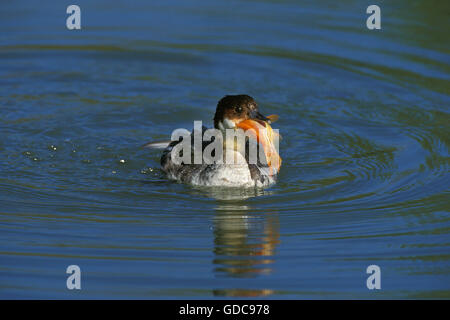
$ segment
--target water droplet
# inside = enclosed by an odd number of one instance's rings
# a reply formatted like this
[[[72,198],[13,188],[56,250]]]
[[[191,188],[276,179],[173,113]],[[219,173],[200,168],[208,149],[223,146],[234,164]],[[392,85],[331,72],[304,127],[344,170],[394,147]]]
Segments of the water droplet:
[[[125,161],[126,160],[122,159],[118,162],[123,163],[125,163]]]
[[[146,169],[141,169],[141,174],[148,174],[154,171],[154,169],[152,168],[144,168]]]

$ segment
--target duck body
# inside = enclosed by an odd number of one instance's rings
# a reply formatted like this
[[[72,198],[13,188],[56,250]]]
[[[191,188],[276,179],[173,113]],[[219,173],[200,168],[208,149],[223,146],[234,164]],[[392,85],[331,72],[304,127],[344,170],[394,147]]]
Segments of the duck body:
[[[181,141],[172,141],[169,145],[163,152],[161,159],[161,165],[162,169],[167,175],[169,179],[196,186],[233,187],[257,187],[261,188],[268,187],[276,182],[276,175],[267,175],[268,167],[262,164],[249,164],[245,156],[241,153],[232,149],[227,149],[226,152],[231,152],[234,159],[232,164],[227,163],[199,164],[187,164],[183,163],[179,164],[172,160],[172,153],[177,145]],[[202,146],[202,152],[209,143],[204,142]],[[194,153],[194,143],[192,143],[192,153]],[[203,133],[207,129],[203,127]],[[191,134],[192,139],[193,141],[193,134]]]
[[[175,161],[173,156],[179,151],[179,145],[183,140],[171,141],[164,150],[161,157],[161,167],[170,179],[196,186],[233,187],[252,187],[263,188],[271,186],[276,182],[279,166],[274,170],[267,163],[267,159],[257,159],[257,161],[249,161],[249,140],[245,140],[245,147],[238,149],[234,138],[232,143],[225,138],[223,145],[223,155],[232,156],[233,162],[221,161],[210,163],[203,162],[199,164]],[[270,120],[259,113],[256,103],[250,96],[244,95],[226,96],[219,101],[214,118],[214,128],[224,133],[228,129],[240,129],[240,124],[247,123],[242,128],[248,129],[248,122],[253,123],[258,126],[269,126]],[[196,149],[201,148],[202,154],[209,144],[214,142],[214,138],[208,141],[202,140],[201,144],[195,144],[196,130],[190,133],[189,139],[191,155],[195,153]],[[257,144],[257,148],[267,149],[266,144]],[[202,126],[200,134],[203,137],[207,128]]]

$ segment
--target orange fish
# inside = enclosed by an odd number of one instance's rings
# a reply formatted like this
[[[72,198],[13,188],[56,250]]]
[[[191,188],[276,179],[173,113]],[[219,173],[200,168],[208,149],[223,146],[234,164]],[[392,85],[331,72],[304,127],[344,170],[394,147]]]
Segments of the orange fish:
[[[270,175],[272,175],[279,172],[282,160],[277,151],[274,144],[274,139],[279,139],[279,135],[275,132],[273,130],[269,123],[264,121],[259,121],[248,119],[238,123],[237,127],[242,129],[245,131],[253,129],[248,132],[262,145],[266,157],[270,172]],[[273,122],[277,120],[279,116],[272,115],[267,117]]]

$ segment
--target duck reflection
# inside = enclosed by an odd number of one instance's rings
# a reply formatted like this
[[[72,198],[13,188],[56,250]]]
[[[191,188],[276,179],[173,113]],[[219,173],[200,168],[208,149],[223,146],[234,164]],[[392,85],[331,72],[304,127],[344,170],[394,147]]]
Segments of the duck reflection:
[[[280,243],[279,236],[279,222],[277,213],[251,212],[248,206],[236,204],[222,204],[217,207],[214,222],[214,251],[215,257],[213,261],[216,274],[226,276],[237,278],[248,278],[268,274],[272,271],[272,265],[274,261],[276,247]],[[255,296],[268,295],[272,294],[272,290],[268,289],[258,290],[232,289],[226,290],[215,290],[215,295],[240,296]]]

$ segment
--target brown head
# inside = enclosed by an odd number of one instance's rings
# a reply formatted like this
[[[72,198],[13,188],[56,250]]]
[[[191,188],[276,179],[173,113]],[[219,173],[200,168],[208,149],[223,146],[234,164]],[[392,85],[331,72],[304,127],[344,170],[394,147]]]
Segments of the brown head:
[[[230,128],[234,128],[242,121],[251,119],[259,122],[264,125],[265,121],[270,123],[270,120],[259,113],[258,106],[255,100],[251,97],[247,95],[227,95],[218,102],[214,119],[214,128],[223,130]]]

